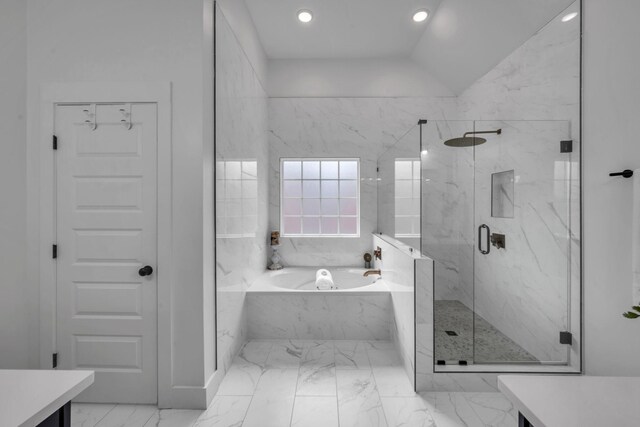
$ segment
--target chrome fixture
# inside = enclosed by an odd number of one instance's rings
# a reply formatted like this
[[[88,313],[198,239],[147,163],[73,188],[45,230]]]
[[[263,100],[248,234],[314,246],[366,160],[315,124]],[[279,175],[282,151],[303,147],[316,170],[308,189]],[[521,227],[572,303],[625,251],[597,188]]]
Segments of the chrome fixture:
[[[368,270],[362,275],[365,277],[367,277],[371,275],[380,275],[381,277],[381,270],[379,269],[375,269],[377,270]]]

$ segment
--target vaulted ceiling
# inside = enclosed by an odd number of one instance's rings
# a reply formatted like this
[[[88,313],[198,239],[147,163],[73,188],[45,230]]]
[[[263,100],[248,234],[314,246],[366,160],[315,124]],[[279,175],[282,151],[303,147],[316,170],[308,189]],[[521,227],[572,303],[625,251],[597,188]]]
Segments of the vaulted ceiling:
[[[332,59],[411,58],[453,91],[459,93],[482,76],[550,21],[569,7],[578,8],[577,0],[303,0],[245,0],[268,58],[273,59]],[[301,8],[313,11],[314,18],[311,23],[303,24],[295,17]],[[416,24],[412,19],[414,12],[422,8],[429,9],[430,15],[426,22]]]

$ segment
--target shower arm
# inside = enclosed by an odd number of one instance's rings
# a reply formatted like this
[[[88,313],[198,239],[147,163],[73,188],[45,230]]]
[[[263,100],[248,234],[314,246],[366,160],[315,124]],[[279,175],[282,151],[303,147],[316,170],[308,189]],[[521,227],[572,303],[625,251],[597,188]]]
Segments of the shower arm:
[[[497,129],[499,130],[491,131],[479,131],[467,132],[462,136],[465,138],[469,135],[488,134],[494,134],[501,135],[502,131],[502,129]]]

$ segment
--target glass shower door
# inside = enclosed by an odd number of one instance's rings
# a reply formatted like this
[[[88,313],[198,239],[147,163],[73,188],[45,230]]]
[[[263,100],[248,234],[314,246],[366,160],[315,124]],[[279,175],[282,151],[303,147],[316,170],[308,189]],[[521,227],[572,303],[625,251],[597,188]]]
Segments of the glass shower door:
[[[422,252],[434,261],[433,327],[434,359],[438,365],[455,365],[473,363],[474,343],[473,299],[474,285],[473,261],[475,244],[474,231],[474,165],[475,147],[454,147],[443,144],[474,130],[474,121],[429,121],[423,127],[421,154],[422,172]]]
[[[423,128],[421,152],[422,178],[422,252],[435,261],[433,306],[434,360],[437,365],[566,365],[570,360],[570,332],[579,328],[579,308],[571,307],[571,293],[579,291],[579,166],[578,144],[572,144],[570,123],[566,121],[429,121]]]
[[[484,135],[486,143],[476,146],[474,154],[474,222],[476,245],[473,258],[474,289],[473,294],[473,364],[566,364],[568,360],[568,346],[561,343],[560,336],[562,332],[570,331],[569,316],[571,229],[571,190],[574,165],[569,121],[475,121],[474,131],[501,130],[499,135]]]

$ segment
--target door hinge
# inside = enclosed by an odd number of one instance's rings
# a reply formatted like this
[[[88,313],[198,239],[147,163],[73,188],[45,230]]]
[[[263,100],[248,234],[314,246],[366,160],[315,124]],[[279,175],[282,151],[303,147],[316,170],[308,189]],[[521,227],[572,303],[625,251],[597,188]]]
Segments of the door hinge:
[[[561,331],[559,336],[560,344],[568,345],[572,345],[572,333],[567,331]]]
[[[560,141],[560,152],[563,153],[572,153],[573,151],[573,141],[571,140]]]
[[[56,244],[53,244],[52,247],[52,259],[57,259],[57,257],[58,249]]]
[[[52,366],[53,368],[57,368],[58,364],[58,353],[53,353],[52,356]]]
[[[53,135],[52,142],[53,151],[58,149],[58,140],[56,135]]]

